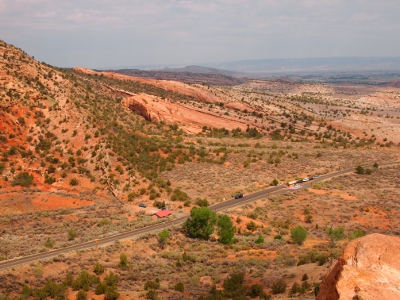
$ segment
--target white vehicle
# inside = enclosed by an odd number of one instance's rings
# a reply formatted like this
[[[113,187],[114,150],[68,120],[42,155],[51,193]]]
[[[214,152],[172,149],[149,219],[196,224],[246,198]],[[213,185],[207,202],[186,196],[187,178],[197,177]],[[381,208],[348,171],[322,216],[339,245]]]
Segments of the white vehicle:
[[[305,178],[301,181],[305,182],[309,181],[309,178]]]

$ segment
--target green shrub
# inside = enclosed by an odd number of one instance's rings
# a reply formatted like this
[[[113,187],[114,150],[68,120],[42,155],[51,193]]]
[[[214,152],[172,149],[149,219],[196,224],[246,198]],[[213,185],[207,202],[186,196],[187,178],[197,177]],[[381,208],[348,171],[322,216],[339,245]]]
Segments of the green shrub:
[[[128,259],[127,257],[123,252],[120,256],[120,261],[119,266],[123,268],[127,267],[128,265]]]
[[[317,296],[320,290],[320,284],[322,283],[318,282],[320,283],[316,283],[314,289],[314,295]]]
[[[187,193],[183,191],[182,191],[178,188],[177,188],[173,190],[171,197],[171,201],[180,201],[184,202],[185,201],[190,200],[190,199]]]
[[[112,224],[112,221],[110,219],[106,218],[104,219],[103,219],[98,222],[98,226],[100,227],[110,225]]]
[[[262,235],[261,236],[261,233],[255,241],[256,244],[263,244],[264,243],[264,239]]]
[[[291,229],[291,237],[294,243],[300,245],[306,240],[307,236],[307,230],[299,225],[299,226],[296,227]]]
[[[301,287],[299,283],[295,282],[292,286],[291,290],[290,291],[291,294],[293,295],[301,292]]]
[[[318,265],[322,266],[323,265],[327,262],[328,258],[328,255],[322,252],[311,250],[306,254],[304,254],[300,255],[297,265],[299,266],[305,264],[309,263],[313,263],[318,262]]]
[[[22,117],[18,117],[18,119],[17,119],[20,124],[20,125],[25,126],[25,119]]]
[[[79,183],[78,179],[74,178],[72,178],[69,183],[71,186],[75,186],[79,184]]]
[[[68,232],[68,240],[70,240],[70,241],[75,239],[77,234],[76,230],[73,228],[71,228]]]
[[[250,222],[246,224],[246,228],[251,231],[253,231],[257,229],[257,226],[255,222],[251,221]]]
[[[360,174],[364,174],[365,172],[364,168],[362,166],[358,166],[356,169],[357,173]]]
[[[51,176],[45,175],[45,183],[47,184],[51,184],[55,182],[56,182],[56,181],[55,177]]]
[[[104,282],[105,282],[107,286],[117,286],[115,285],[119,282],[119,278],[118,275],[112,272],[111,272],[104,278]]]
[[[324,187],[325,183],[323,181],[319,181],[321,182],[318,182],[312,185],[312,188],[315,189],[322,189]]]
[[[357,238],[361,237],[365,235],[365,232],[362,231],[358,229],[355,230],[348,235],[348,239],[351,241]]]
[[[88,292],[91,286],[99,283],[100,281],[98,277],[89,274],[87,270],[83,269],[80,273],[78,277],[72,281],[71,286],[74,291],[82,289]]]
[[[229,276],[229,277],[225,279],[223,284],[224,288],[225,295],[232,298],[235,296],[236,297],[240,295],[244,295],[246,290],[246,288],[243,284],[244,280],[244,273],[234,273]]]
[[[275,179],[269,184],[272,186],[277,186],[279,183],[277,179]]]
[[[209,206],[209,202],[208,201],[206,198],[202,199],[198,198],[195,202],[195,204],[201,207],[207,207]]]
[[[158,299],[158,294],[157,292],[153,290],[149,290],[146,294],[146,298],[151,300],[155,300]]]
[[[55,242],[48,237],[44,245],[45,245],[45,247],[49,248],[53,248],[55,243]]]
[[[301,286],[301,292],[304,293],[310,289],[311,287],[311,285],[307,282],[309,281],[303,281],[302,285]]]
[[[32,175],[27,172],[21,172],[15,176],[13,181],[12,182],[12,186],[17,186],[17,185],[25,187],[29,187],[33,182],[33,175]]]
[[[169,231],[166,229],[163,230],[158,234],[159,242],[160,245],[163,249],[166,244],[169,237]]]
[[[184,262],[185,261],[196,262],[196,257],[186,253],[186,251],[182,254],[182,258]]]
[[[273,294],[277,294],[284,293],[286,290],[287,284],[281,279],[273,283],[271,287],[272,289]]]
[[[107,286],[104,282],[102,283],[98,283],[95,289],[95,294],[98,295],[105,294],[107,287]]]
[[[101,263],[96,263],[94,267],[94,272],[96,275],[100,275],[104,273],[105,268],[104,265],[100,264]]]
[[[84,290],[80,290],[77,294],[76,296],[76,300],[86,300],[87,298],[87,294]]]
[[[155,281],[147,280],[144,286],[145,291],[146,290],[156,290],[160,288],[160,284],[157,280]]]
[[[217,227],[218,227],[217,231],[218,231],[219,240],[221,244],[227,245],[231,244],[235,233],[236,229],[228,215],[223,214],[218,216]]]
[[[335,242],[341,240],[345,237],[344,231],[344,227],[339,227],[335,228],[331,227],[327,227],[326,229],[325,227],[325,231],[329,237],[331,244],[332,248],[333,247],[335,246]]]
[[[48,174],[53,173],[57,170],[56,169],[53,165],[50,165],[47,170],[47,172]]]
[[[184,284],[180,282],[181,283],[177,283],[174,287],[174,290],[182,292],[184,292]]]
[[[252,298],[258,297],[262,296],[264,292],[263,291],[263,285],[259,284],[252,284],[249,288],[248,295]]]
[[[128,194],[128,201],[130,202],[135,198],[139,195],[138,194],[134,192],[132,192]]]
[[[160,209],[166,206],[165,201],[154,201],[153,204],[153,206],[158,208]],[[151,197],[150,198],[151,200]]]
[[[117,290],[116,286],[110,286],[106,288],[104,300],[114,300],[118,299],[120,295],[117,291]]]

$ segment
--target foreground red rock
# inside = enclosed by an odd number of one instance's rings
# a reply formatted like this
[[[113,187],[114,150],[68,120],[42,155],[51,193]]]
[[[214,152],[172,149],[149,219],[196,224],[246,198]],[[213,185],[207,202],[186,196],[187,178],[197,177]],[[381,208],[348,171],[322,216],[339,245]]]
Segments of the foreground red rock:
[[[399,254],[400,246],[400,238],[391,236],[387,236],[380,234],[372,234],[362,238],[356,239],[347,246],[336,264],[323,280],[320,291],[316,299],[318,300],[345,299],[373,300],[384,299],[400,299],[400,258]]]

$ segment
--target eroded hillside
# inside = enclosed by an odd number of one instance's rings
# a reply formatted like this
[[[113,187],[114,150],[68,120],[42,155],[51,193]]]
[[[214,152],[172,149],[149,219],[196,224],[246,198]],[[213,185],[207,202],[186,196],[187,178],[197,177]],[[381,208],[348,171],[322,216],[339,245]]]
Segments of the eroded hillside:
[[[156,299],[212,299],[214,293],[229,299],[229,284],[240,287],[241,298],[270,299],[289,295],[294,298],[311,297],[334,259],[351,239],[368,233],[399,234],[398,197],[399,168],[396,164],[383,168],[380,163],[399,160],[398,135],[398,111],[399,91],[394,87],[333,86],[281,81],[250,81],[234,86],[211,86],[145,79],[106,72],[101,73],[81,68],[74,71],[56,68],[36,61],[21,50],[1,41],[0,53],[0,261],[85,242],[189,214],[192,208],[223,202],[239,193],[248,194],[291,181],[367,164],[375,165],[358,174],[352,173],[316,184],[309,190],[287,189],[293,193],[270,197],[223,211],[218,216],[227,216],[234,227],[232,240],[223,246],[217,229],[208,239],[193,239],[182,226],[167,228],[169,236],[156,232],[104,246],[0,271],[0,299],[8,300],[13,297],[75,298],[81,289],[94,299]],[[291,230],[299,226],[307,230],[307,237],[301,244],[295,241]],[[153,214],[166,206],[173,212],[167,219],[157,219]],[[344,228],[340,238],[333,238],[330,229]]]

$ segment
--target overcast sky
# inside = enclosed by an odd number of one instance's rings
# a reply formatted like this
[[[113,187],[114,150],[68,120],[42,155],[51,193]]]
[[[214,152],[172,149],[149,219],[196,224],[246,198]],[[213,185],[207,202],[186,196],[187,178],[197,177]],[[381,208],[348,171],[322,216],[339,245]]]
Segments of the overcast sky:
[[[38,60],[60,67],[82,66],[92,68],[120,67],[148,64],[172,64],[183,65],[248,59],[325,57],[342,56],[400,56],[400,0],[219,0],[213,1],[205,0],[187,1],[171,0],[0,0],[0,39],[24,50]]]

